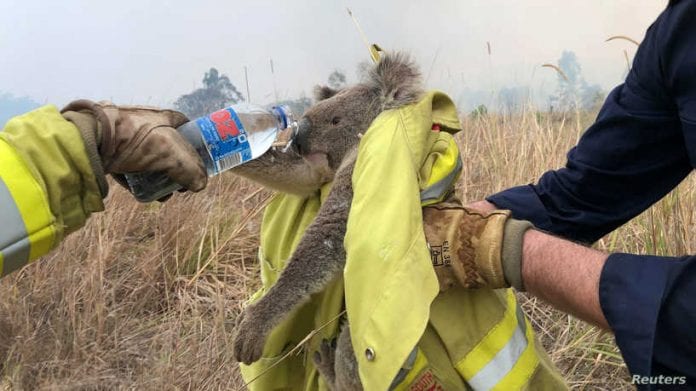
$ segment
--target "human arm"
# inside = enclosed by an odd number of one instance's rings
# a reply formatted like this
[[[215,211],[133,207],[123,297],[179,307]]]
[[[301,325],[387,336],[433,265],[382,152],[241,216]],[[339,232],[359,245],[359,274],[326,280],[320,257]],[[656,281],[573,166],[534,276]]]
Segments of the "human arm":
[[[616,253],[608,254],[534,230],[529,230],[525,235],[523,247],[522,276],[525,287],[530,294],[540,298],[560,310],[603,328],[612,330],[631,373],[644,375],[675,374],[688,376],[690,384],[696,384],[696,363],[687,357],[696,357],[696,313],[692,299],[696,294],[696,257],[664,257]]]
[[[532,295],[542,299],[556,308],[602,328],[609,330],[609,326],[600,306],[599,293],[599,287],[600,275],[608,255],[602,252],[532,229],[525,232],[522,250],[521,274],[525,289]]]
[[[609,254],[530,228],[524,235],[522,245],[521,273],[524,289],[532,295],[542,299],[556,308],[604,329],[610,329],[600,305],[599,294],[599,284],[601,272]],[[483,200],[468,204],[470,208],[484,212],[492,212],[498,208],[488,201]]]
[[[104,210],[103,200],[108,190],[104,173],[120,173],[132,171],[165,170],[174,178],[193,190],[199,190],[205,186],[205,174],[195,152],[181,151],[187,146],[173,128],[186,121],[186,117],[177,112],[140,108],[124,108],[78,100],[69,106],[69,110],[61,114],[54,106],[46,106],[10,120],[0,134],[0,240],[0,277],[5,275],[46,253],[60,242],[63,237],[81,227],[92,213]]]
[[[680,2],[666,11],[650,29],[638,53],[632,70],[625,84],[612,92],[596,123],[581,139],[578,146],[569,153],[567,168],[546,173],[535,185],[516,187],[488,197],[489,202],[477,202],[471,206],[484,210],[500,207],[512,209],[514,215],[531,221],[544,230],[585,242],[592,242],[640,211],[673,187],[670,182],[678,183],[696,164],[696,64],[695,26],[696,8],[693,2]],[[696,377],[696,363],[686,357],[696,357],[695,307],[693,300],[696,290],[695,257],[657,257],[644,255],[610,254],[596,279],[597,294],[582,295],[574,285],[554,281],[555,276],[572,275],[582,269],[594,265],[590,258],[573,251],[566,254],[524,255],[522,272],[527,289],[563,310],[563,295],[576,296],[581,311],[596,310],[592,297],[598,295],[600,308],[613,332],[630,371],[642,375],[676,373]],[[536,277],[548,280],[535,289]],[[545,257],[555,258],[556,262],[538,262]],[[540,272],[529,276],[529,268],[538,268]],[[531,244],[525,238],[525,248]]]
[[[435,268],[442,290],[449,289],[454,281],[467,288],[502,288],[511,286],[521,291],[525,290],[545,300],[557,308],[606,329],[608,325],[599,304],[599,276],[607,257],[605,253],[532,229],[532,224],[510,218],[509,211],[496,210],[494,206],[485,201],[473,205],[479,208],[463,207],[457,201],[438,204],[424,208],[424,230],[429,245],[447,249],[447,257],[452,259],[449,268]]]
[[[4,276],[52,249],[68,234],[84,224],[90,214],[105,209],[102,200],[106,189],[100,189],[97,178],[87,157],[79,131],[73,124],[63,118],[54,106],[46,106],[10,120],[0,135],[0,219],[2,227],[0,231],[0,275]]]
[[[424,208],[425,232],[428,243],[439,247],[444,240],[450,242],[451,266],[450,271],[463,287],[503,288],[512,285],[546,301],[556,308],[600,327],[612,330],[630,371],[641,376],[671,375],[684,377],[687,384],[696,384],[696,362],[687,358],[696,356],[696,316],[693,299],[696,294],[696,257],[663,257],[617,253],[607,254],[567,240],[532,229],[512,219],[492,218],[488,216],[507,216],[499,210],[488,213],[455,205],[445,206],[439,204]],[[508,247],[518,248],[520,257],[516,260]],[[522,274],[517,283],[512,283],[514,274]],[[441,284],[453,280],[440,278]]]
[[[486,198],[499,208],[511,210],[515,218],[531,221],[540,229],[581,242],[592,243],[643,211],[670,191],[691,172],[695,163],[696,124],[696,44],[693,38],[696,34],[696,27],[692,21],[696,16],[692,2],[681,2],[678,6],[670,7],[650,28],[636,55],[633,66],[625,82],[609,94],[595,122],[582,136],[577,145],[568,152],[566,167],[545,172],[535,184],[513,187]],[[680,77],[670,75],[676,72],[675,68],[683,70]]]

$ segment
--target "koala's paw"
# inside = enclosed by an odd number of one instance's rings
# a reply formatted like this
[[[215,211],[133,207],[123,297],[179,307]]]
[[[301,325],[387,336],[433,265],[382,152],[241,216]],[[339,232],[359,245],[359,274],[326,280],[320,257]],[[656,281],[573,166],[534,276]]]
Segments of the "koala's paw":
[[[250,314],[248,308],[242,315],[242,320],[237,328],[237,333],[234,340],[234,356],[237,361],[249,365],[261,358],[267,335],[264,331],[265,329],[262,325],[254,321],[254,317]]]
[[[318,351],[314,353],[313,360],[317,369],[324,378],[328,384],[333,385],[335,382],[335,352],[336,348],[335,339],[331,341],[323,340],[320,345]]]

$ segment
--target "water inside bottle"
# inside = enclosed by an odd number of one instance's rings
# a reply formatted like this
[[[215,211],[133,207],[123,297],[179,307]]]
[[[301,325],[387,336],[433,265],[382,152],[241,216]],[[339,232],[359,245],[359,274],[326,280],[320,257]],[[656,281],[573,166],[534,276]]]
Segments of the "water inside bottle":
[[[253,105],[241,104],[221,110],[183,125],[177,129],[196,150],[203,161],[208,175],[213,176],[260,156],[273,147],[287,151],[297,131],[297,124],[288,108],[283,106],[274,107],[270,110]],[[126,179],[132,192],[139,201],[148,202],[161,198],[181,187],[162,172],[127,173]]]

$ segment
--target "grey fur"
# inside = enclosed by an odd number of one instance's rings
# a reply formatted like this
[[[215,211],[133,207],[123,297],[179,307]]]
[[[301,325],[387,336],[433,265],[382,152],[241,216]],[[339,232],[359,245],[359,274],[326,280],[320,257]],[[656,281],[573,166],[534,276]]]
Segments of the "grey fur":
[[[317,369],[332,390],[349,391],[362,391],[363,388],[359,378],[358,365],[352,347],[349,326],[346,322],[343,326],[336,340],[332,341],[323,340],[320,346],[319,351],[314,354],[314,362]]]
[[[420,75],[416,67],[406,55],[397,54],[385,56],[370,72],[365,82],[337,91],[322,87],[315,90],[320,100],[304,114],[297,143],[302,159],[297,156],[272,153],[239,167],[235,171],[273,189],[298,194],[308,195],[333,178],[331,191],[304,235],[275,285],[258,301],[247,308],[242,315],[234,343],[234,352],[236,360],[249,364],[260,359],[267,336],[291,311],[309,300],[310,296],[321,291],[343,272],[346,256],[342,243],[346,232],[346,224],[352,199],[352,174],[356,159],[360,135],[366,132],[371,122],[384,110],[398,107],[416,102],[422,94]],[[330,348],[322,347],[316,360],[320,371],[333,390],[360,390],[357,366],[350,342],[350,335],[347,325],[342,328],[336,350],[332,353]]]
[[[322,185],[331,181],[336,173],[328,169],[328,167],[314,166],[309,165],[300,155],[290,151],[285,153],[272,150],[262,156],[232,169],[235,174],[243,176],[271,189],[282,192],[305,196],[315,193]]]
[[[335,95],[335,94],[339,91],[328,86],[315,86],[314,90],[314,94],[315,100],[319,101],[327,99]]]

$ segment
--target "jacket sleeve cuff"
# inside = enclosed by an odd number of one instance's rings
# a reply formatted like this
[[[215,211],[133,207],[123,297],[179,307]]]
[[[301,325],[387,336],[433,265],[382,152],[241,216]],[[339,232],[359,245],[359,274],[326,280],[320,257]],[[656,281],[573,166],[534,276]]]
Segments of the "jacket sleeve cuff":
[[[546,209],[531,185],[524,185],[511,188],[487,197],[486,200],[494,204],[500,209],[506,209],[511,210],[513,218],[520,220],[525,220],[531,222],[536,228],[547,231],[552,231],[552,224],[548,216]]]
[[[696,347],[693,326],[696,321],[693,300],[696,289],[696,256],[668,257],[622,254],[613,254],[608,259],[601,274],[599,291],[601,307],[608,322],[615,334],[615,338],[630,371],[634,374],[644,376],[671,375],[685,376],[690,387],[696,384],[696,366],[692,360],[685,360],[684,357],[695,357]]]
[[[93,115],[87,112],[67,111],[63,111],[62,114],[65,119],[73,123],[80,132],[82,137],[89,162],[95,176],[102,198],[106,198],[109,189],[100,155],[98,150],[99,146],[98,126],[96,120]]]
[[[17,152],[30,168],[33,175],[43,188],[47,196],[51,212],[56,220],[56,241],[84,225],[85,221],[92,213],[104,210],[101,191],[95,174],[87,156],[86,146],[77,127],[62,116],[54,106],[45,106],[34,111],[10,120],[3,131],[3,137]]]
[[[651,373],[655,333],[667,279],[665,265],[669,262],[659,257],[617,253],[609,256],[601,272],[599,291],[601,308],[615,336],[616,342],[631,373],[649,377]]]

